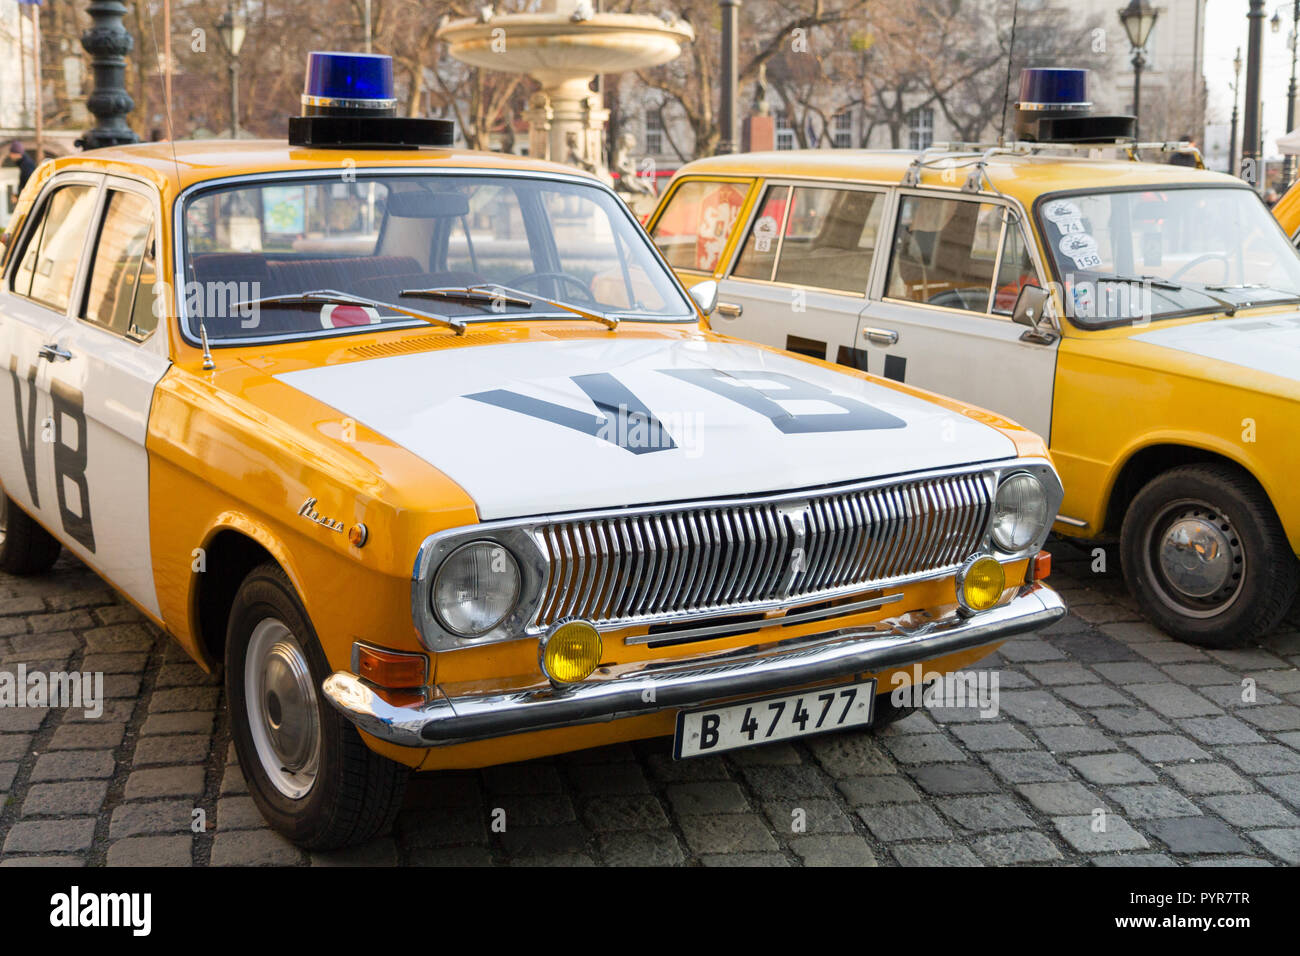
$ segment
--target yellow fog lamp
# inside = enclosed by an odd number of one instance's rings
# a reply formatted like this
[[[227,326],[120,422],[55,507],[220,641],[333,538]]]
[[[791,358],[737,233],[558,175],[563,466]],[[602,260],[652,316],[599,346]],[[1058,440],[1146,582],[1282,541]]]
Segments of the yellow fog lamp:
[[[599,665],[603,652],[600,634],[592,624],[581,620],[572,620],[557,625],[541,640],[540,657],[543,672],[553,683],[562,684],[578,682],[587,678]]]
[[[989,555],[975,555],[968,559],[959,571],[956,578],[956,589],[958,602],[961,608],[968,612],[977,612],[987,610],[997,604],[1005,588],[1005,575],[1002,565]]]

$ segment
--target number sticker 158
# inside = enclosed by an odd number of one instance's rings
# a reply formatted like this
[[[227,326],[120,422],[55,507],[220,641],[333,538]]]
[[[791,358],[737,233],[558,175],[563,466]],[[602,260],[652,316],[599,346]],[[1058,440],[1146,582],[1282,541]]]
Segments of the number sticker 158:
[[[751,700],[721,706],[679,712],[674,744],[674,757],[679,759],[710,754],[855,726],[868,726],[873,718],[875,695],[875,680],[843,685],[813,688],[799,693]]]

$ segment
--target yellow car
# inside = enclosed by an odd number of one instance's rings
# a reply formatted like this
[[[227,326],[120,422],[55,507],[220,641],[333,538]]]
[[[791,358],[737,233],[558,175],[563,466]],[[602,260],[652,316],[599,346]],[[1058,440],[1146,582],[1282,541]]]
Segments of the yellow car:
[[[1062,492],[1041,438],[993,414],[832,365],[702,331],[712,284],[686,292],[613,190],[570,167],[450,148],[437,121],[356,122],[328,114],[295,119],[290,142],[162,142],[89,152],[45,164],[34,176],[6,233],[0,311],[0,484],[0,571],[46,571],[64,546],[100,574],[208,670],[223,667],[236,750],[254,800],[273,827],[308,848],[365,840],[395,814],[407,770],[479,767],[640,738],[672,735],[678,758],[887,721],[906,709],[891,693],[973,664],[1006,637],[1057,621],[1064,605],[1043,582],[1051,563],[1042,548]]]
[[[1300,241],[1300,183],[1292,185],[1282,197],[1273,205],[1273,213],[1287,235],[1294,244]]]
[[[1039,141],[1000,148],[937,147],[925,152],[821,150],[745,154],[701,159],[681,168],[646,227],[684,282],[718,281],[718,300],[708,321],[715,332],[783,348],[968,401],[1006,416],[1047,437],[1066,490],[1055,531],[1084,539],[1118,538],[1125,579],[1147,618],[1179,639],[1212,647],[1263,634],[1278,624],[1296,595],[1300,526],[1300,259],[1257,195],[1240,180],[1194,168],[1101,157]]]

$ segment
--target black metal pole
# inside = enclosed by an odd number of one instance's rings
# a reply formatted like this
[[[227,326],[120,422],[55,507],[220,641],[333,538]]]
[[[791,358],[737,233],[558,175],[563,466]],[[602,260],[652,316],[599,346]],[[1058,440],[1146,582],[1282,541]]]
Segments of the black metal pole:
[[[81,148],[90,149],[138,142],[139,138],[127,124],[125,118],[134,108],[135,104],[125,87],[125,57],[133,50],[133,39],[121,24],[128,8],[117,0],[91,0],[88,7],[93,24],[81,37],[82,46],[92,57],[92,72],[93,88],[87,99],[87,108],[96,117],[97,125],[75,143]]]
[[[1248,46],[1242,145],[1243,166],[1246,162],[1258,163],[1260,157],[1260,98],[1262,41],[1263,25],[1265,18],[1265,0],[1251,0],[1248,15]],[[1249,175],[1257,189],[1262,183],[1262,169],[1252,169]]]
[[[1230,152],[1228,172],[1233,175],[1237,175],[1239,171],[1237,163],[1237,142],[1238,120],[1239,113],[1237,100],[1239,100],[1234,86],[1234,100],[1231,118],[1230,147]]]
[[[1134,92],[1133,105],[1135,122],[1134,127],[1135,138],[1140,142],[1140,89],[1141,75],[1145,62],[1141,48],[1135,52],[1132,62],[1134,69]]]
[[[1300,0],[1294,0],[1293,11],[1293,31],[1291,35],[1291,71],[1288,89],[1288,96],[1286,132],[1290,133],[1295,127],[1295,119],[1297,84],[1297,49],[1300,45]],[[1287,155],[1285,167],[1287,184],[1294,180],[1296,167],[1296,157],[1292,155]]]
[[[739,120],[737,98],[738,76],[738,12],[742,0],[719,0],[721,15],[721,92],[719,118],[720,124],[720,135],[717,154],[736,153],[739,143]]]
[[[239,68],[238,57],[232,54],[229,65],[230,85],[231,139],[239,139],[239,100],[238,96]]]

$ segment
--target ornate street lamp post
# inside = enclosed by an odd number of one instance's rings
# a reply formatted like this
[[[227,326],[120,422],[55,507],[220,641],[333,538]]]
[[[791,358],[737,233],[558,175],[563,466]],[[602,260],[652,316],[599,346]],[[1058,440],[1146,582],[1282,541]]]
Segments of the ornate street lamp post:
[[[738,15],[741,0],[720,0],[721,16],[721,46],[720,133],[717,154],[735,153],[739,147],[738,75]]]
[[[125,87],[125,58],[133,48],[133,39],[121,24],[128,8],[117,0],[91,0],[88,9],[93,24],[81,37],[82,46],[92,57],[92,71],[93,89],[87,98],[87,107],[97,120],[96,126],[75,143],[80,148],[91,149],[139,142],[138,137],[127,124],[125,118],[133,109],[135,104]]]
[[[1228,172],[1232,175],[1238,175],[1240,171],[1237,165],[1237,142],[1239,89],[1242,64],[1241,50],[1238,46],[1233,63],[1234,71],[1234,80],[1232,85],[1233,99],[1233,107],[1231,116],[1230,151]]]
[[[1158,16],[1157,10],[1146,0],[1131,0],[1128,6],[1117,13],[1129,39],[1133,53],[1132,63],[1134,70],[1133,112],[1135,117],[1135,136],[1140,128],[1140,91],[1141,73],[1146,64],[1144,49]]]
[[[1248,17],[1248,35],[1244,110],[1242,134],[1242,158],[1251,164],[1246,178],[1258,189],[1262,182],[1262,170],[1254,168],[1260,157],[1261,147],[1260,122],[1260,88],[1262,61],[1262,29],[1265,16],[1265,0],[1250,0]]]
[[[1297,84],[1297,49],[1300,45],[1300,0],[1294,0],[1292,12],[1292,31],[1288,40],[1291,51],[1291,68],[1288,92],[1286,122],[1286,132],[1289,133],[1295,128]],[[1295,178],[1296,156],[1288,155],[1285,160],[1285,179],[1288,184]],[[1282,20],[1279,8],[1270,21],[1271,31],[1276,34],[1280,31]]]
[[[246,34],[246,17],[242,5],[237,12],[234,0],[229,0],[227,9],[218,22],[218,30],[229,55],[230,95],[230,121],[231,139],[239,138],[239,106],[238,91],[239,69],[239,53]]]

